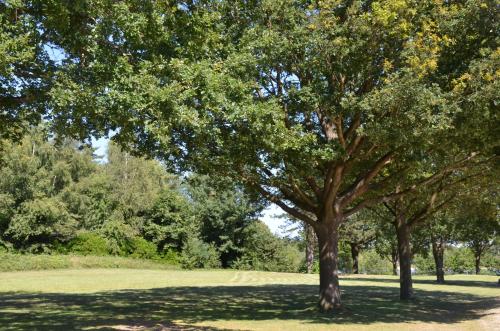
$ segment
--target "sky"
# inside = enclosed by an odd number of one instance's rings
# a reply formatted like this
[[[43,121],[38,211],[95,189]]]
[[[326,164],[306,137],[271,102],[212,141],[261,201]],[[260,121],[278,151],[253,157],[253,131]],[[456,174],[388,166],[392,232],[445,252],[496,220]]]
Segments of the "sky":
[[[267,225],[274,234],[281,236],[286,236],[286,231],[284,229],[286,225],[286,218],[278,217],[284,213],[279,207],[274,204],[272,204],[264,210],[260,219],[262,221]],[[92,138],[92,147],[96,148],[95,155],[102,157],[102,162],[107,162],[107,146],[109,139],[104,138],[96,139]]]

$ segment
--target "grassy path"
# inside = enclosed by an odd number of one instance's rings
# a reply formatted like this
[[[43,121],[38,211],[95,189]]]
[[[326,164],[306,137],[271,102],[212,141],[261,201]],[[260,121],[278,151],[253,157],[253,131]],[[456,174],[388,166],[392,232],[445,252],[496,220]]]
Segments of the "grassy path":
[[[390,276],[348,276],[341,279],[345,311],[335,314],[321,314],[315,310],[318,276],[313,275],[224,270],[202,271],[107,269],[74,269],[0,273],[0,330],[147,330],[374,330],[494,330],[499,325],[500,289],[497,285],[497,278],[489,276],[449,276],[447,285],[436,285],[431,277],[416,277],[415,288],[418,299],[404,304],[398,300],[398,280]]]

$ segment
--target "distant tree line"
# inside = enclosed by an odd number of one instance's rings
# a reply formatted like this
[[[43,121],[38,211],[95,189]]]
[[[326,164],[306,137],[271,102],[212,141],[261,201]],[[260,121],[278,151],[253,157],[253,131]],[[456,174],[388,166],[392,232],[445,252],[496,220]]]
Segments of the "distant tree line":
[[[482,193],[467,191],[446,209],[439,210],[425,222],[414,229],[410,239],[411,251],[410,262],[415,273],[420,274],[436,275],[436,282],[441,283],[445,282],[445,274],[464,273],[483,273],[492,274],[500,269],[500,243],[499,239],[500,227],[496,210],[494,189],[485,185]],[[339,268],[342,273],[364,274],[389,274],[398,275],[400,271],[397,241],[390,215],[384,207],[367,211],[357,214],[341,226],[341,241],[339,247]],[[293,219],[289,228],[299,231],[301,249],[305,252],[305,264],[302,270],[306,272],[318,272],[319,263],[318,258],[317,243],[314,237],[310,235],[308,228]],[[474,197],[469,196],[474,192]]]
[[[257,218],[262,207],[259,201],[253,200],[240,188],[227,180],[212,180],[205,176],[190,174],[183,178],[168,173],[160,162],[132,156],[113,143],[109,143],[106,163],[96,157],[93,149],[72,141],[65,141],[56,146],[45,130],[34,129],[18,143],[3,141],[0,162],[0,249],[28,253],[69,253],[89,255],[117,255],[160,260],[169,263],[178,263],[188,268],[211,267],[233,267],[247,269],[282,271],[298,271],[303,258],[295,243],[277,237]]]

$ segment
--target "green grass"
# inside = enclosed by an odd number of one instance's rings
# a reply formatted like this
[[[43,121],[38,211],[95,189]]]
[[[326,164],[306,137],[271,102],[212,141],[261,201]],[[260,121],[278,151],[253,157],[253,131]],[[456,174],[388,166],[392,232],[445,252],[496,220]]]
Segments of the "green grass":
[[[316,310],[318,275],[222,270],[198,271],[170,270],[92,269],[75,270],[55,270],[0,273],[0,330],[147,330],[393,330],[493,330],[500,325],[497,278],[490,276],[448,276],[448,284],[438,285],[433,282],[433,277],[415,276],[415,291],[418,299],[405,303],[398,300],[398,280],[390,276],[348,276],[341,279],[345,310],[335,314],[323,314]]]
[[[112,256],[91,256],[69,255],[53,255],[41,254],[37,255],[25,254],[0,253],[0,272],[5,271],[22,271],[37,270],[79,268],[117,268],[140,269],[175,269],[179,267],[149,260]]]

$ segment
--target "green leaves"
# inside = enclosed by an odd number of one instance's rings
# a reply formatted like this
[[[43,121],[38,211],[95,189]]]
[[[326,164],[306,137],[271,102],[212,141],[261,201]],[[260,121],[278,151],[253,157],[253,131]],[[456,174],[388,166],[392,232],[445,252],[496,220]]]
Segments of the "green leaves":
[[[42,252],[48,248],[48,246],[56,240],[64,241],[70,239],[77,225],[76,221],[70,216],[65,207],[59,200],[52,198],[42,198],[25,202],[20,207],[16,214],[11,221],[5,235],[18,245],[25,248],[29,247],[31,251],[38,252]]]

